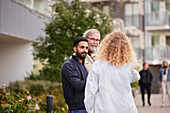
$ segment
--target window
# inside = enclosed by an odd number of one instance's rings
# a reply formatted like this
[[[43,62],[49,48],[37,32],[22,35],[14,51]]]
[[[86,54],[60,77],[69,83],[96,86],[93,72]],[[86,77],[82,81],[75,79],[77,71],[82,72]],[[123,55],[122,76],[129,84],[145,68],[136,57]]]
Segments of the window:
[[[18,2],[26,6],[27,7],[28,7],[35,10],[39,12],[50,16],[50,13],[47,11],[50,11],[52,9],[48,6],[50,2],[47,0],[15,0]]]
[[[166,11],[170,11],[170,2],[166,2]]]
[[[103,11],[104,13],[109,15],[109,6],[103,6]]]
[[[131,43],[134,48],[140,48],[140,47],[139,44],[140,46],[139,37],[129,37],[129,39]]]
[[[155,47],[161,45],[159,44],[160,40],[159,42],[159,36],[157,35],[153,35],[152,38],[152,47]]]
[[[125,7],[125,23],[126,27],[130,27],[134,26],[138,28],[139,28],[139,4],[135,3],[131,4],[126,4]]]
[[[45,5],[44,0],[34,0],[34,9],[42,13],[44,13],[44,3]]]
[[[138,59],[139,59],[141,55],[140,54],[140,46],[139,37],[129,37],[129,39],[131,43],[131,45],[132,45],[134,49],[137,54]]]
[[[32,6],[31,5],[31,0],[15,0],[18,2],[28,7]]]
[[[170,46],[170,36],[166,36],[166,45],[169,46]]]
[[[153,1],[155,2],[151,2],[151,11],[154,12],[158,12],[159,10],[159,2]]]

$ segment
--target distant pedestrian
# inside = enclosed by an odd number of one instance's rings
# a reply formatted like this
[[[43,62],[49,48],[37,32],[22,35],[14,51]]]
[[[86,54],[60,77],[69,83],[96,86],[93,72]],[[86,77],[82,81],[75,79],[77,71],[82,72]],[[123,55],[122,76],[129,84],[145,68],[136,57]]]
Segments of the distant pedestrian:
[[[153,77],[151,71],[149,69],[149,65],[147,63],[143,63],[143,68],[139,73],[141,77],[139,81],[139,84],[141,89],[142,97],[143,106],[145,106],[145,99],[144,97],[145,93],[145,89],[147,91],[148,97],[148,103],[150,107],[151,105],[150,99],[151,95],[151,86]]]
[[[158,83],[159,87],[162,87],[162,105],[160,106],[164,107],[165,105],[165,103],[166,91],[168,94],[169,103],[168,106],[170,106],[170,69],[168,65],[168,62],[167,61],[163,61],[162,68],[160,70]]]
[[[134,69],[134,65],[136,62],[136,57],[133,49],[130,44],[128,39],[123,33],[119,32],[113,32],[109,34],[103,39],[99,48],[97,51],[96,56],[97,61],[94,62],[92,66],[88,75],[87,80],[85,91],[85,101],[84,99],[86,109],[88,113],[136,113],[138,112],[133,98],[130,83],[137,81],[140,77],[139,73]]]

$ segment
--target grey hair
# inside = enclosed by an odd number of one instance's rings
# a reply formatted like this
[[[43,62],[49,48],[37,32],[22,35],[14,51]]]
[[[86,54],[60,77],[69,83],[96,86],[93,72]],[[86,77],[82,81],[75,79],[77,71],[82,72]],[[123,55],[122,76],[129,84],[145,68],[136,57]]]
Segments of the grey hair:
[[[90,29],[86,31],[83,35],[83,37],[87,38],[91,35],[95,33],[99,34],[100,37],[100,32],[96,29]]]

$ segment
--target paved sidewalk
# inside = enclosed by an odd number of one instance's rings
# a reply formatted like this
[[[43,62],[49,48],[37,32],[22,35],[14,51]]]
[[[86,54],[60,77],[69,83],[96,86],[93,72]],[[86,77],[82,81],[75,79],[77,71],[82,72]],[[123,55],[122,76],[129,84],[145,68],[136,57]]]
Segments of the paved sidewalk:
[[[147,100],[147,94],[145,94],[145,105],[143,108],[142,104],[141,95],[139,94],[138,93],[135,97],[135,102],[139,113],[170,113],[170,107],[168,107],[168,96],[166,96],[166,100],[165,105],[164,107],[161,107],[161,102],[162,98],[161,94],[151,94],[151,103],[152,105],[150,106],[148,105]]]

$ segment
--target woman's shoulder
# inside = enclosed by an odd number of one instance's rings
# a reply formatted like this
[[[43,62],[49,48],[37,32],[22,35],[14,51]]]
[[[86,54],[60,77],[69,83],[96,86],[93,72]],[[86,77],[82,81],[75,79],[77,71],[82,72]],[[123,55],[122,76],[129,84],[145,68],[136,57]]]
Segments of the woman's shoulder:
[[[94,62],[93,65],[96,66],[104,66],[109,65],[108,61],[104,61],[98,60]],[[134,68],[134,65],[131,63],[128,63],[124,64],[120,66],[111,65],[114,67],[121,68]]]
[[[97,60],[93,63],[92,67],[93,69],[98,70],[104,69],[107,65],[109,63],[106,61]]]
[[[130,62],[122,65],[123,68],[134,69],[136,67]]]
[[[106,61],[97,60],[92,64],[97,65],[104,64],[108,64],[108,62]]]

